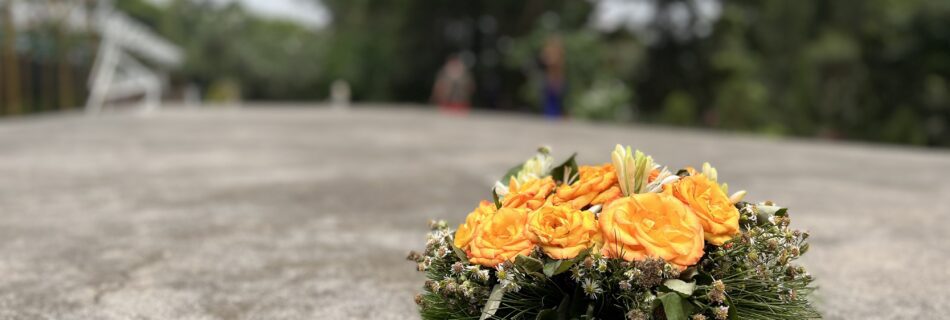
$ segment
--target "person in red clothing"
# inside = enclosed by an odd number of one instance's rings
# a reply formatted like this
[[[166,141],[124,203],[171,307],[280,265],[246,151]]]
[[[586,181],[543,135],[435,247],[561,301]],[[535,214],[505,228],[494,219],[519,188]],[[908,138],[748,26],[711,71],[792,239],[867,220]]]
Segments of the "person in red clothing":
[[[435,81],[431,101],[438,106],[440,110],[453,113],[467,113],[470,108],[470,102],[471,96],[474,91],[474,82],[469,74],[464,62],[458,55],[453,55],[448,58],[446,62],[439,72]]]

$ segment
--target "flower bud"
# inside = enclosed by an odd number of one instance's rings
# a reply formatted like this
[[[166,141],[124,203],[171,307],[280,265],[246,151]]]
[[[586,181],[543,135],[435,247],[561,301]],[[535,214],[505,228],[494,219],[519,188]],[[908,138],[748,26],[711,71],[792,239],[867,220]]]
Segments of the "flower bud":
[[[627,312],[626,317],[629,320],[644,320],[648,319],[646,314],[644,314],[642,310],[634,309]]]
[[[457,283],[454,281],[448,281],[445,285],[445,290],[443,291],[450,293],[454,293],[457,291],[458,287]]]
[[[748,260],[753,263],[758,262],[759,259],[758,252],[754,251],[749,252],[747,256]]]
[[[632,290],[632,285],[628,282],[630,281],[620,281],[619,284],[619,288],[624,291],[629,291],[631,288]]]
[[[460,262],[455,262],[451,267],[452,272],[455,274],[460,274],[465,270],[464,265]]]
[[[410,251],[406,259],[411,261],[420,262],[422,258],[422,255],[417,252],[413,250],[414,251]]]
[[[717,320],[724,320],[728,319],[728,317],[729,311],[728,313],[729,307],[727,306],[721,306],[714,309],[714,315]]]
[[[430,291],[434,293],[438,293],[441,288],[441,284],[437,281],[431,280],[427,280],[425,283],[425,287],[429,289]]]

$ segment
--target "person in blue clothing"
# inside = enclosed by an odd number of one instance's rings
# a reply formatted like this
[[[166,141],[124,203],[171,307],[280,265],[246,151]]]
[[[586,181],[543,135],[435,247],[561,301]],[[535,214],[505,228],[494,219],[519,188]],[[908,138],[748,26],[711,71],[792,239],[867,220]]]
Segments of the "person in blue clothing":
[[[563,103],[566,90],[564,52],[563,44],[559,36],[551,35],[546,41],[542,49],[540,60],[543,71],[542,92],[542,97],[541,102],[544,115],[549,118],[560,118],[564,117],[564,108]]]

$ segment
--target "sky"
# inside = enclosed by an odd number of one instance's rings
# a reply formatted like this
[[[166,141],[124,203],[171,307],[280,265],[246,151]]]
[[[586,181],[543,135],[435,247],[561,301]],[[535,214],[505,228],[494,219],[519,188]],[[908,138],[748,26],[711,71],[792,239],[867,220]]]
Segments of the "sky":
[[[621,28],[636,32],[649,32],[651,23],[658,18],[658,0],[598,0],[592,18],[592,25],[599,30],[614,31]],[[667,14],[669,19],[683,30],[676,30],[679,32],[704,36],[711,32],[712,25],[721,13],[721,4],[719,0],[690,0],[692,6],[695,10],[695,24],[689,25],[692,14],[687,3],[678,2],[670,3],[668,9],[661,14]]]
[[[249,11],[260,16],[277,19],[290,20],[314,28],[320,28],[326,26],[330,21],[331,17],[329,12],[325,7],[321,5],[319,0],[207,0],[214,3],[223,4],[236,2],[240,4]],[[163,4],[169,0],[148,0],[154,3]]]
[[[260,16],[294,21],[313,28],[320,28],[326,26],[331,20],[331,13],[321,4],[320,0],[206,0],[214,3],[223,4],[238,2],[250,11]],[[597,29],[612,31],[620,28],[624,28],[632,31],[640,31],[647,27],[657,13],[657,0],[590,0],[597,3],[591,24]],[[718,16],[721,10],[719,0],[691,0],[698,11],[699,18],[698,24],[691,27],[697,30],[689,30],[701,35],[711,29],[711,24]],[[674,21],[688,18],[687,7],[680,2],[680,7],[674,7],[669,13]],[[148,0],[160,4],[169,0]]]

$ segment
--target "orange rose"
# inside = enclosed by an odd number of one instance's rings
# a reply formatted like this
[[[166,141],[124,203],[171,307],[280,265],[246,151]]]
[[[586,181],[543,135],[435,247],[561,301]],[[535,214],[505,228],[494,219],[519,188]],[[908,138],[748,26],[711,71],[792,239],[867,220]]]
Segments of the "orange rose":
[[[582,209],[590,205],[605,205],[623,195],[617,181],[617,176],[614,167],[610,164],[606,164],[601,166],[582,166],[578,168],[579,174],[579,180],[570,185],[562,184],[551,197],[552,204],[570,203],[576,209]]]
[[[512,260],[519,254],[528,255],[535,245],[533,241],[526,236],[525,231],[528,214],[528,210],[523,208],[502,208],[489,218],[482,221],[475,231],[474,237],[469,245],[469,259],[471,263],[494,267],[506,261]]]
[[[509,192],[502,201],[502,208],[528,208],[532,210],[536,209],[545,203],[547,197],[557,185],[551,177],[545,177],[547,178],[530,180],[520,185],[514,178],[510,178],[509,188]]]
[[[593,213],[589,211],[581,211],[568,204],[558,206],[546,205],[531,213],[528,218],[528,237],[538,244],[549,257],[556,259],[570,259],[575,257],[581,252],[586,250],[600,240],[599,230],[596,219]]]
[[[667,194],[643,193],[621,198],[611,203],[602,213],[599,219],[602,234],[604,238],[603,254],[608,257],[619,258],[629,261],[640,260],[650,256],[659,257],[672,264],[683,268],[695,264],[702,256],[704,243],[702,226],[694,213],[685,205],[677,199]]]
[[[491,217],[496,211],[496,206],[490,202],[484,200],[480,202],[478,207],[467,215],[465,223],[459,225],[454,237],[454,245],[464,251],[468,252],[469,245],[474,235],[474,232],[482,221]]]
[[[689,206],[698,217],[703,227],[706,239],[710,244],[721,245],[739,233],[739,213],[727,195],[716,182],[709,179],[703,173],[681,178],[678,182],[665,186],[665,192],[671,194]]]

